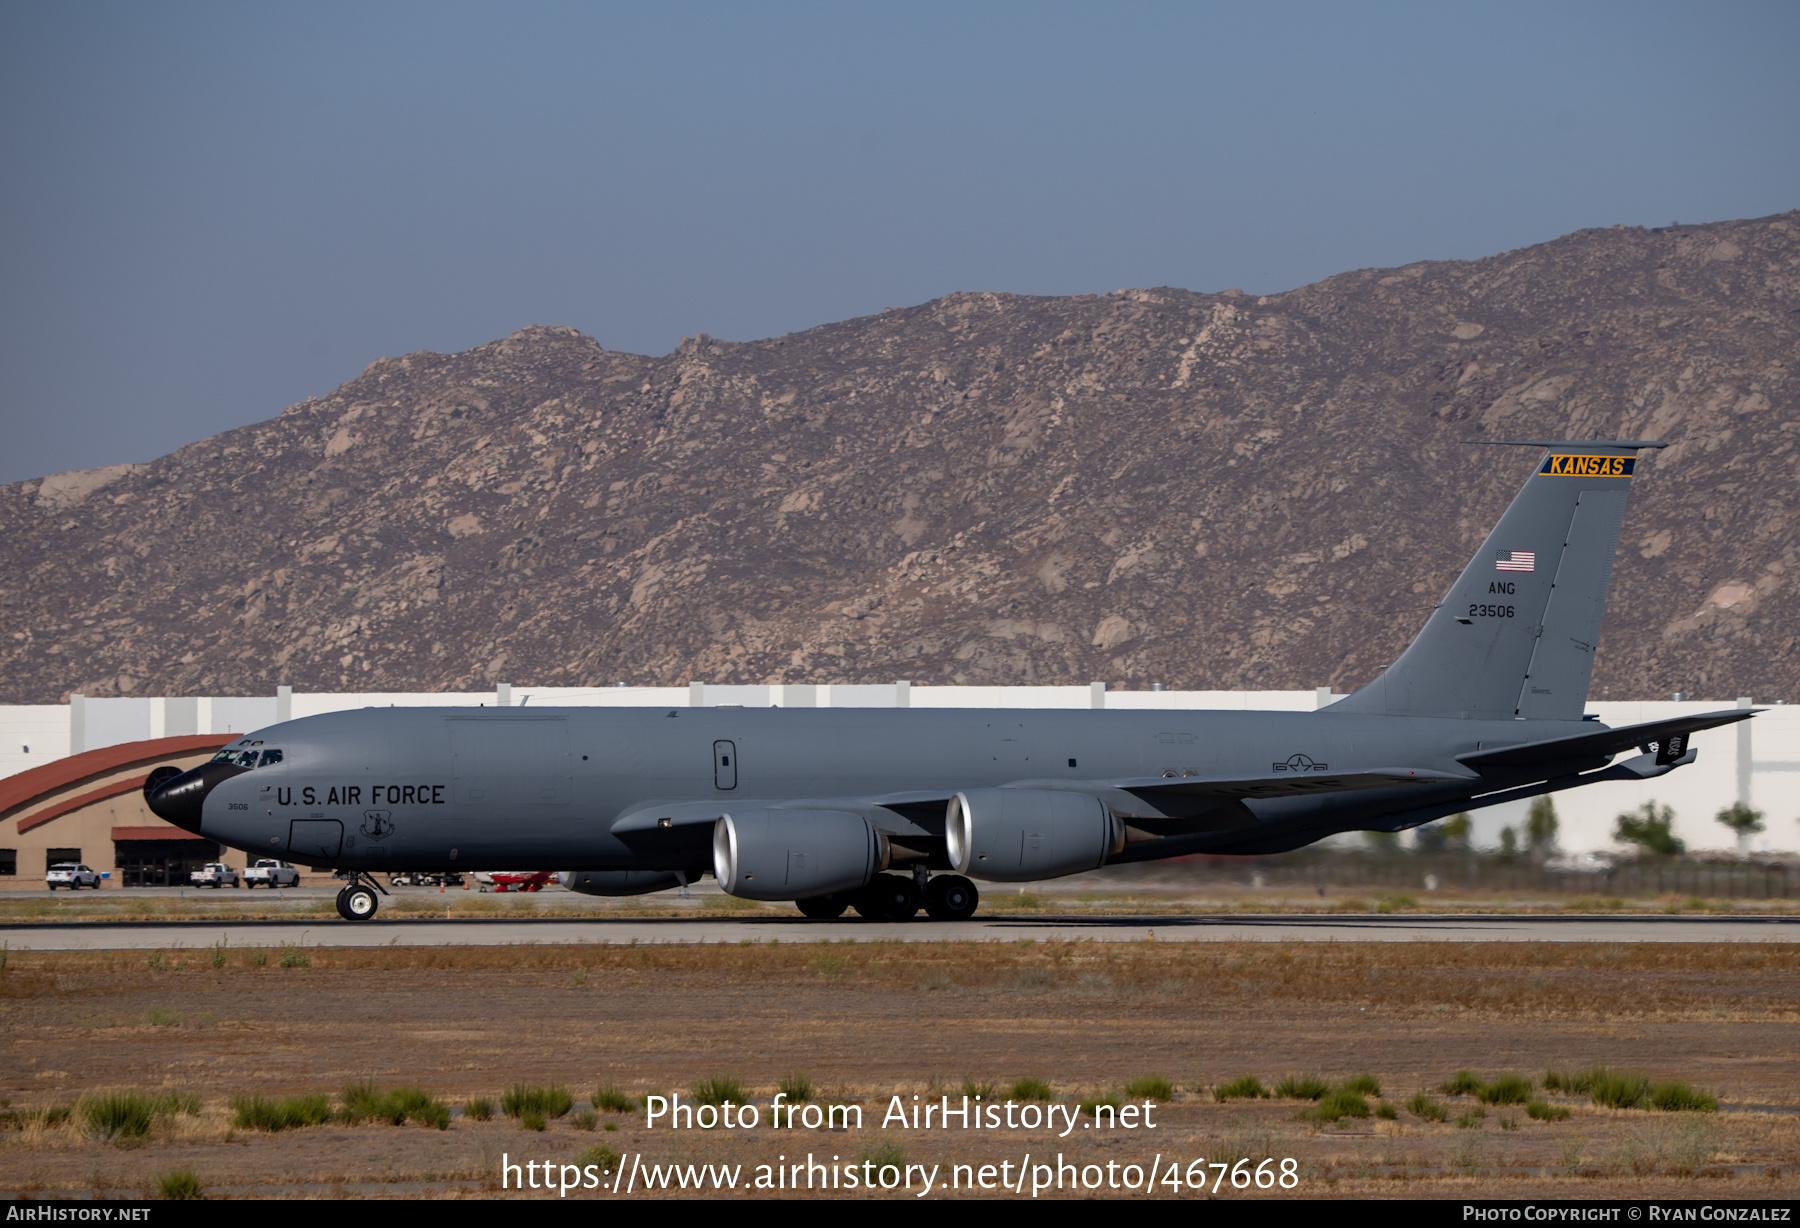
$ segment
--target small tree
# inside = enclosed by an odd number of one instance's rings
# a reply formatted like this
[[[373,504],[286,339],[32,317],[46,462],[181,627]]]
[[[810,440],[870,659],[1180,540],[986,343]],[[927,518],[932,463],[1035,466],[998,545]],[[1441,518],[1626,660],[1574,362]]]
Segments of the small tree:
[[[1613,836],[1616,841],[1634,844],[1650,853],[1666,856],[1680,855],[1685,849],[1685,843],[1672,833],[1674,814],[1671,808],[1665,805],[1660,806],[1652,800],[1643,804],[1636,813],[1619,814]]]
[[[1716,821],[1734,831],[1740,851],[1746,847],[1749,837],[1764,830],[1764,814],[1740,801],[1717,813]]]
[[[1518,842],[1514,827],[1508,826],[1501,830],[1501,846],[1500,850],[1502,858],[1511,859],[1516,855],[1518,850]]]
[[[1415,843],[1417,851],[1429,853],[1442,852],[1451,849],[1466,849],[1471,823],[1468,813],[1463,812],[1442,821],[1416,828]]]
[[[1530,805],[1525,825],[1526,846],[1530,852],[1548,856],[1556,847],[1559,823],[1551,796],[1543,795],[1533,799]]]
[[[1468,812],[1459,812],[1443,822],[1442,828],[1447,848],[1454,851],[1465,851],[1469,848],[1472,834],[1472,819]]]

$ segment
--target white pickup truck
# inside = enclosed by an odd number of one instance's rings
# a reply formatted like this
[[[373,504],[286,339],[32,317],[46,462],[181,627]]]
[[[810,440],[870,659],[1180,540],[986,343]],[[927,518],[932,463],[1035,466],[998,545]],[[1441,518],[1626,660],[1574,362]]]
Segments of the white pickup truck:
[[[210,863],[190,873],[190,882],[197,887],[221,888],[228,883],[235,889],[243,885],[237,871],[224,863]]]
[[[273,889],[280,887],[298,887],[300,874],[296,868],[278,860],[260,859],[243,873],[244,886],[254,888],[260,885]]]

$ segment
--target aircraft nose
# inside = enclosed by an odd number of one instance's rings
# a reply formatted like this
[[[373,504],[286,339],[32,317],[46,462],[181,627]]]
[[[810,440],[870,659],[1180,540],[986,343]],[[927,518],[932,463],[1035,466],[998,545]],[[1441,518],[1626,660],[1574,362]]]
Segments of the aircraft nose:
[[[185,772],[168,765],[156,769],[147,776],[144,787],[145,802],[153,813],[174,825],[195,834],[201,834],[203,800],[211,790],[223,781],[248,770],[235,764],[214,761]]]

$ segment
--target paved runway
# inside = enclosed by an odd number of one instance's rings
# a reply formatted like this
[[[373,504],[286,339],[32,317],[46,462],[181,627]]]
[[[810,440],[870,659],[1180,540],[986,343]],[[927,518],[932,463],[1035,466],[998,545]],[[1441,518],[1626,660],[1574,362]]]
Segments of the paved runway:
[[[1800,940],[1800,917],[1444,915],[1321,917],[1229,914],[1115,918],[1072,916],[978,918],[965,922],[882,923],[858,920],[812,921],[803,918],[587,919],[382,919],[359,924],[322,918],[315,921],[90,922],[64,922],[0,927],[0,938],[14,951],[205,948],[221,941],[236,947],[339,947],[546,944],[736,944],[746,942],[998,941],[1355,942],[1791,942]]]

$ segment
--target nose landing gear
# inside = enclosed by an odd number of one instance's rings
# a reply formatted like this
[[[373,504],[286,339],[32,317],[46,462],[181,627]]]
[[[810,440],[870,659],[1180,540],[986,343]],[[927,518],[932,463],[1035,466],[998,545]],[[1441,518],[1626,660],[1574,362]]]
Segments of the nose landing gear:
[[[379,894],[386,894],[373,879],[359,871],[353,870],[348,872],[350,881],[336,896],[336,906],[340,916],[349,921],[367,921],[374,917],[379,907]]]

